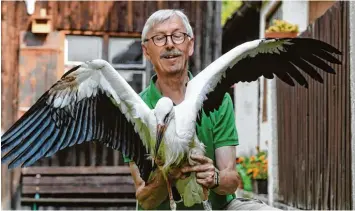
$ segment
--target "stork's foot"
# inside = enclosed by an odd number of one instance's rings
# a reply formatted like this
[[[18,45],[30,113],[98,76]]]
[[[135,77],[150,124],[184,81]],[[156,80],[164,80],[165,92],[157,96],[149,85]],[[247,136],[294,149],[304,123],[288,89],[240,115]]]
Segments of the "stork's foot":
[[[170,177],[169,179],[168,177],[166,181],[168,190],[170,205],[170,209],[174,211],[176,210],[176,206],[177,207],[173,197],[172,189],[171,184]]]
[[[202,201],[202,202],[204,209],[204,210],[208,211],[212,211],[212,207],[210,201],[209,200],[206,200]]]
[[[204,208],[204,210],[209,211],[213,210],[212,209],[211,203],[210,202],[208,198],[209,194],[209,189],[208,189],[204,187],[203,188],[203,199],[202,203]]]
[[[175,211],[177,207],[177,206],[174,200],[170,200],[170,207],[172,211]]]

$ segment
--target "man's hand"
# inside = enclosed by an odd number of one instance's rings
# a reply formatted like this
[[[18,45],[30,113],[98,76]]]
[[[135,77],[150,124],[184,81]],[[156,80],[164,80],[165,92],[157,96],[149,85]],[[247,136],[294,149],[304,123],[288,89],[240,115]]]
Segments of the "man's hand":
[[[136,191],[136,197],[139,204],[145,209],[153,209],[161,204],[167,197],[168,193],[166,183],[163,176],[161,171],[158,168],[154,174],[153,172],[153,176],[149,183],[145,183],[140,176],[139,170],[137,166],[136,166],[134,162],[130,162],[130,168],[134,183],[135,183]]]
[[[199,184],[207,188],[212,188],[215,184],[214,180],[215,170],[215,166],[213,165],[213,161],[209,158],[205,156],[196,154],[191,154],[191,159],[196,162],[200,164],[199,165],[191,166],[186,166],[180,170],[184,173],[192,172],[196,172],[197,182]]]
[[[190,158],[200,164],[195,166],[191,166],[182,168],[182,173],[192,172],[196,172],[197,182],[201,185],[210,189],[213,188],[213,191],[220,195],[223,195],[235,193],[236,189],[237,189],[241,182],[240,178],[235,168],[235,164],[236,150],[234,146],[227,146],[216,149],[215,153],[216,159],[216,168],[213,164],[213,162],[210,158],[200,155],[192,154]],[[215,183],[214,179],[215,173],[215,168],[218,169],[219,175],[219,186],[214,189]]]
[[[181,167],[173,167],[175,168],[170,168],[170,169],[168,173],[168,177],[173,180],[183,179],[187,178],[186,177],[181,170],[183,168]],[[163,163],[160,159],[155,159],[155,164],[156,162],[157,166],[162,166],[164,165],[164,161]],[[187,163],[186,165],[188,165]]]

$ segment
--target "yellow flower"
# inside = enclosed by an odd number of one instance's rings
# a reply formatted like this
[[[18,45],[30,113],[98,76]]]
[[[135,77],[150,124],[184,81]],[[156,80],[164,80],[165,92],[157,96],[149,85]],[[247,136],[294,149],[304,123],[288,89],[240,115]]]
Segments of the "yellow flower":
[[[259,169],[256,169],[255,167],[253,174],[253,178],[256,178],[257,177],[259,173]]]
[[[247,173],[249,174],[253,172],[253,169],[248,169]]]
[[[250,159],[250,161],[254,161],[255,160],[255,156],[251,156]]]
[[[263,155],[258,158],[263,161],[264,159],[265,161],[265,155]]]

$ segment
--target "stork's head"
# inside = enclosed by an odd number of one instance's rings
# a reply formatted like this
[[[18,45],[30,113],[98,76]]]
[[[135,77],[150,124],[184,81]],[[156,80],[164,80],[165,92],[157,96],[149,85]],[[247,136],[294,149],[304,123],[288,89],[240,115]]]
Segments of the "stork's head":
[[[162,97],[157,103],[155,108],[154,111],[157,121],[157,136],[155,152],[156,156],[158,153],[159,147],[163,137],[165,130],[174,114],[173,111],[173,103],[171,99],[166,97]]]
[[[171,115],[173,110],[173,103],[171,99],[167,97],[162,97],[157,103],[155,108],[154,111],[157,121],[158,125],[163,126],[164,126],[168,123],[169,115]]]
[[[101,59],[96,59],[94,60],[86,61],[85,64],[88,65],[89,68],[96,69],[101,69],[106,66],[107,66],[111,65],[106,61]]]

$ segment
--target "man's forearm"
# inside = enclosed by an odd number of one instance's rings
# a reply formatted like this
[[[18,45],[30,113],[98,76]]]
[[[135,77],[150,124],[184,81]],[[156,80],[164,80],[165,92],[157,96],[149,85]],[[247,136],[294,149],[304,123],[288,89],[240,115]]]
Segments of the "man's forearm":
[[[220,183],[218,187],[214,188],[213,191],[220,195],[232,194],[235,193],[235,192],[240,184],[240,178],[236,170],[232,170],[228,168],[225,169],[219,172]]]
[[[137,188],[136,195],[138,202],[144,209],[153,209],[160,205],[167,197],[168,193],[167,190],[167,186],[161,173],[159,171],[151,181],[149,184],[145,184],[144,182]]]

